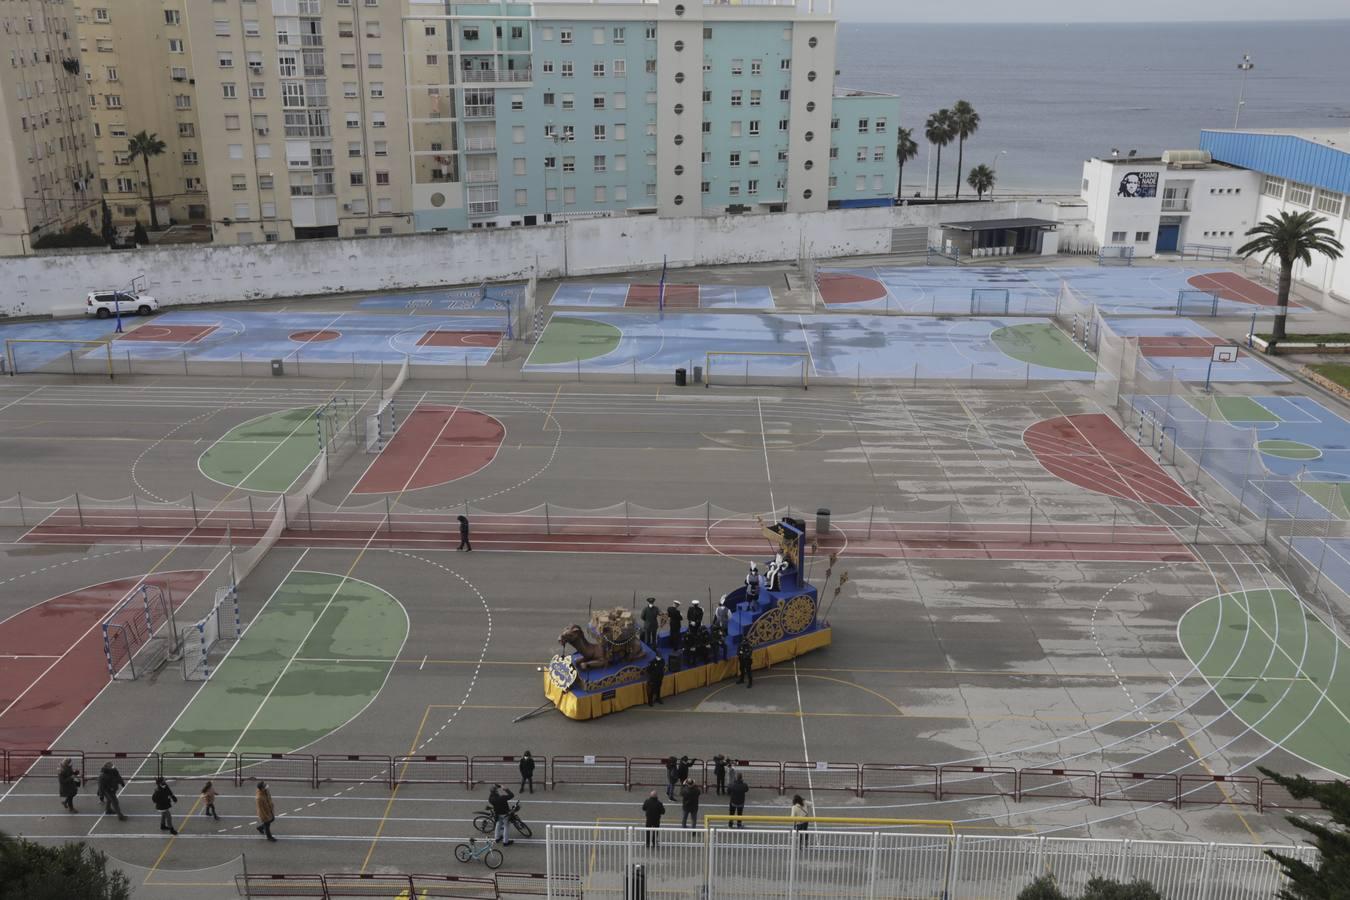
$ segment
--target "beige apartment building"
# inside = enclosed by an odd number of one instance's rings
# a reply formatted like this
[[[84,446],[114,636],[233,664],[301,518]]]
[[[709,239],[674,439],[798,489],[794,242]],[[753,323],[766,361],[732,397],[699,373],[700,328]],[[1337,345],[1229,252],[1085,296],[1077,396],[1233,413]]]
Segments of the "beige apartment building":
[[[59,0],[0,0],[0,135],[0,256],[30,253],[33,241],[41,235],[84,223],[97,231],[101,228],[99,188],[96,173],[94,141],[80,62],[74,11],[70,3]]]
[[[79,36],[79,46],[94,129],[100,187],[117,224],[150,223],[149,196],[153,188],[159,224],[207,222],[209,209],[204,179],[205,164],[197,122],[198,113],[193,62],[184,11],[191,0],[72,0]],[[150,159],[150,185],[146,184],[145,160],[129,157],[128,138],[142,131],[155,135],[166,144],[163,153]]]
[[[408,233],[413,231],[402,20],[408,0],[193,0],[183,11],[195,67],[199,127],[214,238],[218,243],[245,243],[325,237]]]

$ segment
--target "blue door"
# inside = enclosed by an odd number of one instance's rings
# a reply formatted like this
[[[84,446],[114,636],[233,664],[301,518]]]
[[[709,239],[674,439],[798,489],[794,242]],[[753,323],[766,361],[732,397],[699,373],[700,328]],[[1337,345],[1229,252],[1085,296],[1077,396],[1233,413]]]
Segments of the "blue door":
[[[1178,245],[1180,225],[1176,224],[1166,224],[1159,226],[1156,248],[1156,252],[1176,252]]]

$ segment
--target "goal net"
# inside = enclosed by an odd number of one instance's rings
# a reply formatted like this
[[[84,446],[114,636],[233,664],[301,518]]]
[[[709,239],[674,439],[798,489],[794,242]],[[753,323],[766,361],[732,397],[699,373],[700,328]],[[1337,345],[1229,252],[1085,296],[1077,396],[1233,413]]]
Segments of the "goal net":
[[[409,359],[406,355],[392,384],[382,391],[374,413],[367,417],[365,432],[365,452],[370,453],[379,453],[396,434],[401,421],[395,401],[397,393],[409,379],[410,369]]]
[[[1006,288],[972,288],[970,311],[972,315],[993,314],[1007,314],[1010,310],[1010,290]]]
[[[155,585],[141,584],[131,590],[101,621],[108,672],[113,679],[136,679],[159,668],[179,650],[177,630],[174,621],[173,601],[169,589]]]
[[[705,385],[777,385],[807,388],[812,363],[809,352],[725,351],[710,351],[706,353],[705,372]]]
[[[358,410],[355,400],[345,395],[332,397],[315,410],[315,423],[320,447],[330,456],[340,453],[356,441],[356,421]]]
[[[77,375],[97,375],[114,378],[112,347],[111,342],[99,340],[32,339],[14,338],[5,340],[5,364],[11,374],[55,373]]]
[[[216,591],[212,607],[205,617],[182,630],[181,637],[183,676],[185,680],[209,680],[213,670],[213,652],[218,658],[221,645],[226,641],[237,640],[242,632],[237,590],[230,587],[220,587]]]
[[[1182,289],[1177,292],[1176,315],[1181,316],[1214,317],[1218,315],[1219,296],[1217,292],[1194,289]]]
[[[1135,248],[1131,245],[1107,245],[1100,248],[1098,252],[1098,265],[1117,265],[1132,266],[1135,254]]]

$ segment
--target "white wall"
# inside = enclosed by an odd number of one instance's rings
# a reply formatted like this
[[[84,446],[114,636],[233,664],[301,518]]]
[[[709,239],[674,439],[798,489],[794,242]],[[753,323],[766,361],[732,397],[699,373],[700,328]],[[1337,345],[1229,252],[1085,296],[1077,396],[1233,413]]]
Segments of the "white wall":
[[[1329,261],[1325,256],[1314,255],[1312,266],[1297,264],[1294,270],[1295,279],[1318,291],[1327,292],[1344,301],[1350,302],[1350,260]],[[1308,208],[1261,194],[1256,212],[1256,222],[1270,215],[1285,211],[1296,213],[1306,212]],[[1333,229],[1338,240],[1350,248],[1350,220],[1319,212],[1326,221],[1325,225]],[[1278,261],[1272,261],[1272,278],[1278,275]]]
[[[888,207],[812,213],[670,219],[651,216],[582,220],[554,226],[246,245],[191,245],[122,252],[79,253],[0,258],[0,278],[9,288],[0,295],[0,315],[19,316],[78,314],[89,289],[127,286],[138,274],[146,276],[149,291],[163,304],[175,305],[402,289],[527,278],[537,261],[539,277],[549,278],[658,268],[664,255],[674,267],[797,260],[802,250],[818,259],[889,252],[892,228],[936,225],[942,221],[1031,216],[1048,219],[1079,218],[1083,208],[1030,201],[997,201],[959,205]]]

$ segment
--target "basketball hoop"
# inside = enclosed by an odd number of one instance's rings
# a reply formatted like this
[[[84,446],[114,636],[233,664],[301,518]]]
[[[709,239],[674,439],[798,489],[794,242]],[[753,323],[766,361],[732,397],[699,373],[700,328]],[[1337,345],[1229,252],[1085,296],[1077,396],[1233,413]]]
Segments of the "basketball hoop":
[[[1237,344],[1225,344],[1223,345],[1215,345],[1212,349],[1211,358],[1208,366],[1204,390],[1207,392],[1211,390],[1211,380],[1214,364],[1236,363],[1239,356],[1239,349]]]

